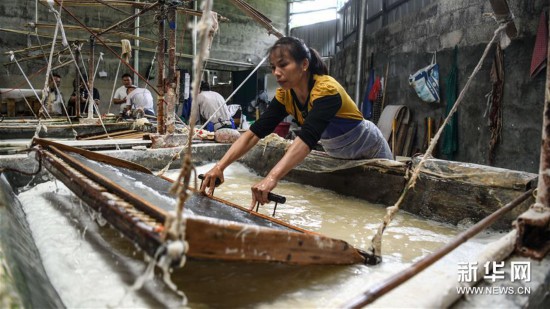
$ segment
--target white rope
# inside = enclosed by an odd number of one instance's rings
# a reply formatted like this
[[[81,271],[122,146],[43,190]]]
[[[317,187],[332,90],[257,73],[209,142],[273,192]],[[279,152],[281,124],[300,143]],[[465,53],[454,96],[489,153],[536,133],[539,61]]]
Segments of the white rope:
[[[68,43],[61,20],[61,11],[62,3],[60,3],[60,11],[55,10],[53,6],[53,1],[47,1],[51,11],[56,19],[56,27],[54,32],[54,36],[52,41],[49,59],[46,59],[48,65],[45,84],[43,95],[44,97],[49,92],[48,87],[48,81],[51,77],[52,81],[53,81],[54,77],[52,73],[53,69],[52,70],[53,55],[57,38],[57,33],[61,31],[62,41],[62,46],[69,47]],[[53,82],[54,85],[57,93],[60,95],[62,108],[69,123],[72,126],[73,124],[67,111],[63,97],[59,88],[58,87],[57,83]],[[75,61],[74,60],[65,62],[55,68],[58,68],[71,63]],[[73,134],[76,138],[77,132],[72,128]]]
[[[35,95],[35,96],[40,103],[46,115],[50,118],[52,118],[51,117],[46,109],[37,92],[34,88],[30,81],[26,75],[22,68],[18,62],[15,56],[13,51],[9,51],[10,59],[10,61],[15,62],[17,66],[21,72],[23,76],[27,82],[29,86],[33,91]]]
[[[225,101],[224,104],[220,105],[216,110],[205,122],[200,129],[204,129],[208,123],[224,105],[225,107],[227,103],[236,93],[246,82],[260,67],[267,59],[269,57],[266,55],[255,68],[244,80],[233,92]]]
[[[112,104],[112,102],[114,98],[114,94],[118,77],[119,72],[122,61],[120,60],[118,63],[118,64],[115,76],[113,83],[113,86],[109,102],[108,110],[107,113],[110,113],[110,109]]]
[[[42,101],[46,102],[46,97],[49,91],[48,90],[48,82],[50,78],[53,56],[55,48],[55,43],[57,39],[57,35],[59,31],[59,23],[56,23],[56,26],[54,31],[53,40],[51,46],[50,52],[49,59],[47,59],[47,68],[45,78],[44,87],[42,91]],[[52,6],[51,2],[50,4],[49,2],[50,6]],[[52,9],[53,11],[53,6]]]
[[[188,133],[187,153],[182,163],[182,169],[170,191],[175,193],[177,197],[177,201],[175,218],[168,216],[165,222],[165,230],[178,240],[182,241],[185,246],[182,255],[185,255],[188,249],[188,245],[185,240],[185,220],[183,217],[183,211],[185,202],[188,197],[188,189],[191,172],[194,170],[190,159],[194,125],[195,117],[192,112],[189,134]],[[195,30],[198,30],[200,34],[200,48],[199,52],[195,58],[193,63],[194,67],[193,98],[197,95],[199,90],[200,76],[199,72],[201,72],[203,64],[203,59],[208,58],[209,53],[207,36],[212,26],[211,15],[212,0],[205,0],[203,3],[204,7],[201,19]],[[197,108],[197,106],[192,106],[192,110]]]
[[[39,117],[34,113],[33,109],[30,104],[26,98],[22,93],[21,89],[18,89],[20,93],[20,94],[23,98],[29,108],[35,117],[36,118],[38,119]]]
[[[98,71],[98,68],[101,61],[103,61],[103,57],[104,53],[102,52],[100,52],[100,55],[98,60],[96,66],[93,79],[91,79],[95,81]]]

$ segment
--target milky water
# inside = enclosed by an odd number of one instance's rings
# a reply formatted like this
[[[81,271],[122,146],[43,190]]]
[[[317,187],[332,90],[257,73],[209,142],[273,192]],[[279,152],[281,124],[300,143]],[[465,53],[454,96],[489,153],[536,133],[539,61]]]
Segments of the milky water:
[[[173,271],[172,279],[188,298],[190,307],[245,307],[278,308],[314,307],[323,308],[340,306],[368,288],[401,271],[409,265],[446,244],[459,232],[455,227],[425,220],[399,212],[383,237],[383,263],[376,266],[353,265],[349,266],[301,266],[257,263],[252,264],[211,261],[188,261],[184,268]],[[124,297],[126,291],[146,267],[142,253],[137,251],[130,242],[120,237],[119,233],[107,226],[101,227],[91,219],[95,216],[60,182],[47,182],[19,195],[48,276],[65,304],[70,307],[180,307],[180,299],[157,277],[143,288]],[[306,229],[344,240],[356,247],[366,249],[385,211],[383,205],[372,205],[358,199],[347,197],[313,187],[282,181],[273,192],[285,196],[288,202],[277,207],[277,218]],[[429,299],[437,295],[438,281],[456,282],[458,263],[473,261],[488,243],[501,235],[485,234],[467,243],[421,274],[375,303],[378,307],[433,306]],[[216,190],[215,195],[246,207],[250,206],[250,186],[262,178],[238,164],[234,164],[225,171],[225,183]],[[271,215],[273,207],[273,203],[260,206],[260,212]],[[212,168],[211,164],[197,168],[200,174]],[[179,171],[171,171],[168,176],[175,178]]]

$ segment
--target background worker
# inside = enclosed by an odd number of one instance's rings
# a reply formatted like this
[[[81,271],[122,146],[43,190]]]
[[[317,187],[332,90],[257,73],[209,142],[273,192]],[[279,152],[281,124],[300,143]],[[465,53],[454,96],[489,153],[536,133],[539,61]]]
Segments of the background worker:
[[[79,94],[80,100],[80,113],[87,113],[88,93],[89,87],[87,77],[88,76],[84,75],[80,79],[79,85],[79,89],[77,89],[77,79],[75,78],[73,82],[73,88],[74,90],[69,100],[69,106],[74,113],[76,110],[76,106],[77,94]],[[99,107],[100,99],[100,95],[98,89],[94,87],[92,91],[93,92],[92,97],[95,104]]]
[[[230,148],[218,163],[206,175],[200,190],[204,193],[208,187],[210,195],[218,178],[224,182],[223,172],[226,167],[249,151],[262,138],[273,132],[278,123],[288,115],[292,115],[302,127],[296,138],[279,162],[271,170],[264,179],[252,186],[252,199],[251,210],[257,202],[264,204],[268,202],[267,195],[287,173],[304,159],[320,140],[327,154],[333,157],[347,159],[367,159],[376,158],[391,159],[392,155],[389,146],[379,130],[373,123],[365,120],[355,104],[340,84],[333,78],[328,75],[328,70],[316,51],[307,47],[303,41],[292,37],[282,37],[269,49],[269,56],[272,72],[280,86],[265,112]]]
[[[125,110],[126,104],[127,88],[133,85],[133,83],[132,76],[128,73],[124,73],[121,78],[122,84],[123,85],[116,89],[112,99],[112,103],[120,106],[120,113],[121,113]]]
[[[144,114],[150,116],[155,116],[153,98],[151,93],[148,89],[144,88],[139,88],[133,85],[127,86],[127,92],[125,108],[133,114],[137,114],[135,112],[143,111]]]
[[[198,108],[195,111],[195,116],[198,122],[200,115],[201,122],[209,120],[206,128],[212,132],[224,128],[234,129],[233,121],[228,107],[225,102],[225,99],[218,93],[211,90],[208,82],[202,80],[200,88],[200,92],[197,96],[192,104],[198,104]],[[192,115],[190,119],[194,116]]]

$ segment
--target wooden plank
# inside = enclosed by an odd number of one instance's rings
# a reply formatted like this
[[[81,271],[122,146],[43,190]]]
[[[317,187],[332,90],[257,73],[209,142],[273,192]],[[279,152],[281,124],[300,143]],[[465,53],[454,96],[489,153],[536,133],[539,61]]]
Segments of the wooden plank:
[[[107,134],[102,134],[89,136],[83,137],[77,137],[78,140],[95,140],[102,139],[106,138],[113,137],[130,133],[134,133],[138,131],[132,129],[130,130],[125,130],[114,132]]]
[[[197,258],[220,259],[234,261],[242,260],[258,262],[283,262],[291,264],[307,265],[316,264],[346,264],[363,263],[363,258],[358,251],[345,242],[323,236],[314,236],[298,232],[272,229],[250,225],[244,225],[229,221],[209,219],[205,217],[189,217],[186,223],[187,227],[186,238],[189,244],[188,256]]]
[[[414,141],[416,134],[416,122],[411,122],[411,123],[408,128],[405,143],[403,150],[403,155],[407,157],[413,156],[412,155],[412,150]]]

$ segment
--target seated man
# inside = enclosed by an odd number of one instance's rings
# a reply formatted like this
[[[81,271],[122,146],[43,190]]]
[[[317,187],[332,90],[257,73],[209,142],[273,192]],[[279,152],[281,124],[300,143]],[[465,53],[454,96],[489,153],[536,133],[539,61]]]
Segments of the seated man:
[[[124,74],[123,74],[121,78],[122,82],[123,85],[121,87],[117,88],[112,99],[112,103],[116,105],[120,105],[120,113],[123,113],[126,106],[127,88],[133,85],[132,77],[130,74],[126,73]]]
[[[130,85],[127,89],[126,105],[124,114],[128,116],[128,112],[131,114],[138,114],[142,111],[144,115],[155,116],[153,100],[152,94],[148,89],[144,88],[138,88],[134,85]]]
[[[206,128],[210,131],[215,131],[219,129],[226,128],[234,129],[233,120],[223,97],[218,93],[210,90],[210,86],[208,82],[202,80],[200,88],[200,92],[192,104],[198,104],[198,108],[195,109],[197,122],[199,120],[199,116],[205,120],[203,121],[209,121]]]
[[[80,107],[80,113],[87,113],[88,109],[87,107],[88,99],[88,88],[89,86],[86,74],[78,82],[76,78],[73,83],[74,90],[69,100],[69,106],[74,113],[76,113],[76,109],[77,97],[81,98],[80,99],[79,105]],[[93,95],[92,97],[95,104],[99,107],[100,99],[100,95],[98,89],[94,87],[92,91]],[[79,89],[77,91],[77,84],[79,85]]]

